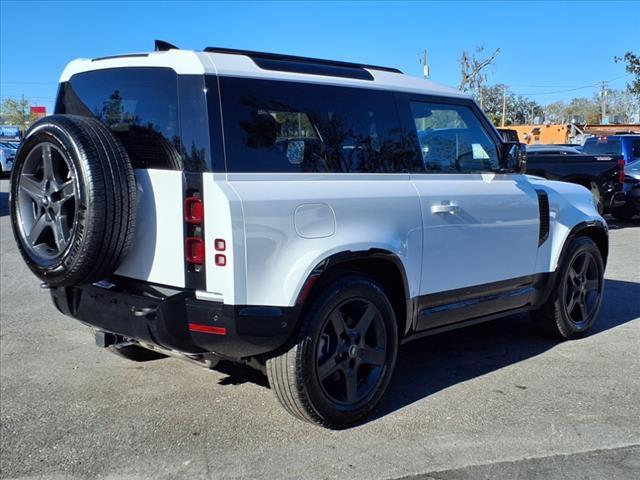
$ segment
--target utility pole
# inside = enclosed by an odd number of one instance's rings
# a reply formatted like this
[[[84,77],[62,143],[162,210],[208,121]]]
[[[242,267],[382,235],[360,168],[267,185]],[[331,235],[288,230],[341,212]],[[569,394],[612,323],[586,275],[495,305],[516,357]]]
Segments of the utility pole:
[[[423,66],[423,77],[424,79],[428,79],[430,75],[430,70],[427,61],[426,49],[423,49],[422,54],[422,58],[421,62]]]
[[[503,108],[502,115],[501,126],[503,127],[505,126],[506,110],[506,86],[504,86],[503,89]]]
[[[601,88],[599,93],[601,100],[601,123],[604,123],[606,115],[606,95],[607,93],[605,87],[605,81],[601,81]]]

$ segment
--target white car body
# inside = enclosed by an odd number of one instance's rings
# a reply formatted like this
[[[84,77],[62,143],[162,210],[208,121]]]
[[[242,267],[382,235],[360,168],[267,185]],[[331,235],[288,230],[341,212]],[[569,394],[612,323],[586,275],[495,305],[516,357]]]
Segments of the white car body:
[[[588,190],[572,184],[533,178],[521,173],[266,173],[202,172],[202,193],[204,201],[204,229],[206,237],[205,284],[194,293],[197,300],[240,306],[295,307],[310,276],[322,263],[338,254],[375,251],[386,253],[399,261],[407,284],[406,300],[410,302],[425,296],[554,272],[570,232],[581,226],[606,229]],[[308,84],[342,86],[428,96],[443,102],[470,98],[463,93],[428,81],[388,71],[365,68],[374,81],[260,69],[248,55],[171,50],[143,55],[72,61],[59,79],[63,83],[84,72],[135,67],[166,67],[181,75],[213,75],[217,77],[252,78]],[[138,169],[138,222],[134,247],[116,273],[132,279],[178,288],[185,288],[182,171]],[[546,192],[549,203],[549,236],[539,245],[540,222],[539,191]],[[212,239],[226,240],[226,266],[216,265]],[[499,134],[487,127],[488,134],[499,144]],[[404,327],[406,333],[412,328],[410,320]]]

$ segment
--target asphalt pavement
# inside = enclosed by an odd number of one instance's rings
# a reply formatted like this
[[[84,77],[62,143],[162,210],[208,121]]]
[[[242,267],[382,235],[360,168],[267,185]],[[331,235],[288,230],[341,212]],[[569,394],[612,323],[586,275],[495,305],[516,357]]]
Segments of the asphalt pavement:
[[[344,431],[327,431],[291,418],[280,407],[262,375],[248,368],[223,363],[213,372],[175,358],[135,363],[96,347],[90,329],[60,314],[19,257],[11,232],[7,206],[8,181],[0,181],[0,479],[210,479],[214,478],[367,479],[567,478],[572,479],[640,479],[640,222],[610,225],[611,256],[607,267],[604,305],[592,335],[563,344],[543,337],[526,314],[420,340],[402,347],[393,381],[379,408],[365,423]]]

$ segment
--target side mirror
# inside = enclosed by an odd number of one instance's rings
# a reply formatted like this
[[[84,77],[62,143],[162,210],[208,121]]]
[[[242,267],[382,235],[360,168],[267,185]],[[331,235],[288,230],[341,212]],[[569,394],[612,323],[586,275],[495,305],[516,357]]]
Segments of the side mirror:
[[[515,142],[502,142],[500,150],[500,166],[503,171],[517,173],[525,173],[527,161],[526,144]]]

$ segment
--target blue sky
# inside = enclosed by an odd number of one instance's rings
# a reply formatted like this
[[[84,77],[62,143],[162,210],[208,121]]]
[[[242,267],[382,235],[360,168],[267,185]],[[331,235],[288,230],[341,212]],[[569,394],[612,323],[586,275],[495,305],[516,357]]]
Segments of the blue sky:
[[[545,104],[555,100],[594,95],[599,80],[611,80],[609,87],[623,89],[626,79],[623,65],[614,63],[613,57],[630,50],[640,53],[640,2],[587,1],[577,2],[254,2],[55,2],[2,1],[0,5],[0,93],[3,97],[24,95],[34,103],[52,107],[57,88],[56,82],[65,64],[71,59],[150,50],[156,37],[188,49],[201,49],[208,45],[259,50],[394,66],[408,74],[420,76],[419,52],[426,47],[433,80],[448,85],[457,85],[459,78],[458,60],[463,49],[471,51],[478,45],[490,50],[502,48],[496,65],[489,70],[489,83],[507,83],[515,91]]]

